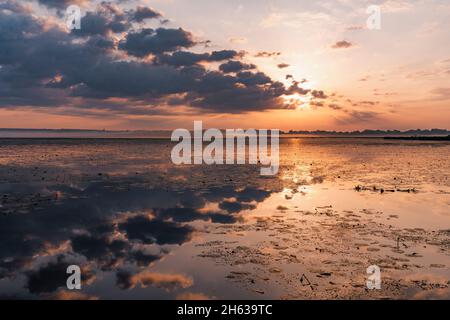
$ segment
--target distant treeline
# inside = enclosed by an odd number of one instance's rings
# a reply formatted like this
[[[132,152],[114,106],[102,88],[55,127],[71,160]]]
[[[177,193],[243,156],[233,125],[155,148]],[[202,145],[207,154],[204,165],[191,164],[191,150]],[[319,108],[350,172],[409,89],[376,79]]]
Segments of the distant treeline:
[[[391,140],[403,140],[422,141],[450,141],[450,135],[446,136],[404,136],[402,137],[398,136],[394,136],[384,137],[384,139]]]
[[[419,136],[446,136],[450,135],[450,131],[445,129],[413,129],[404,131],[396,130],[373,130],[351,131],[335,131],[317,130],[313,131],[299,130],[282,131],[279,133],[286,135],[299,135],[322,136],[380,136],[384,137],[389,136],[408,136],[412,137]],[[44,134],[69,135],[100,135],[100,136],[113,134],[123,136],[171,136],[171,130],[106,130],[72,129],[38,129],[16,128],[0,128],[0,135],[8,133],[37,134],[39,133]]]
[[[311,131],[301,131],[291,130],[287,132],[281,132],[284,134],[313,135],[330,135],[337,136],[335,135],[344,136],[445,136],[450,135],[450,131],[445,129],[424,129],[426,130],[418,129],[413,129],[411,130],[402,131],[398,130],[374,130],[352,131],[325,131],[321,130]]]

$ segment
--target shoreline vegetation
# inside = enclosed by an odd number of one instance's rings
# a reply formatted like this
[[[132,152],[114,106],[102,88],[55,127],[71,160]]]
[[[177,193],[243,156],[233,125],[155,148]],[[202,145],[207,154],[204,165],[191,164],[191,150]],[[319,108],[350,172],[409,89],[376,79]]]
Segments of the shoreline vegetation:
[[[446,136],[420,136],[400,137],[384,137],[384,139],[391,140],[402,140],[421,141],[450,141],[450,135]]]
[[[170,138],[172,130],[104,130],[82,129],[40,129],[18,128],[0,128],[0,138],[166,138]],[[328,131],[324,130],[306,131],[293,130],[287,131],[280,131],[280,138],[287,137],[291,138],[296,136],[303,137],[330,137],[343,138],[347,137],[362,138],[380,138],[396,140],[412,140],[435,141],[450,141],[450,130],[444,129],[413,129],[404,131],[398,130],[372,130],[350,131]]]

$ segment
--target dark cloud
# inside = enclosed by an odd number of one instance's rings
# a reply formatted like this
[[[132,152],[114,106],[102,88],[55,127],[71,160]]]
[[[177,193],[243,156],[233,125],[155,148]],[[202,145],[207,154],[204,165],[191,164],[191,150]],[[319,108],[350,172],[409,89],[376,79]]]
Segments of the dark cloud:
[[[268,58],[271,57],[277,57],[281,55],[281,52],[272,52],[263,51],[256,53],[255,56],[256,57]]]
[[[279,90],[274,86],[265,88],[262,88],[258,86],[251,86],[249,87],[234,87],[222,89],[215,92],[211,92],[200,95],[192,94],[187,97],[192,100],[191,105],[195,107],[207,110],[211,112],[237,113],[241,113],[245,111],[260,111],[270,109],[278,109],[287,108],[286,104],[280,98]]]
[[[224,201],[219,204],[219,208],[225,210],[230,213],[237,213],[243,210],[251,210],[256,208],[256,206],[239,202],[233,201]]]
[[[253,202],[251,201],[261,202],[268,198],[270,196],[271,192],[265,190],[252,187],[247,187],[242,190],[238,192],[236,198],[238,201],[245,202]]]
[[[241,57],[244,55],[244,52],[237,52],[234,50],[222,50],[218,51],[213,51],[211,54],[211,58],[210,56],[211,61],[219,61]]]
[[[173,245],[184,244],[194,236],[196,230],[188,224],[195,221],[210,221],[214,223],[235,223],[242,220],[239,210],[251,209],[259,202],[269,197],[272,191],[267,191],[256,186],[248,187],[248,180],[236,185],[209,186],[199,181],[182,185],[179,179],[181,175],[205,177],[204,168],[190,168],[187,173],[184,169],[170,168],[172,178],[163,171],[150,170],[144,174],[135,175],[135,166],[121,168],[126,172],[130,170],[130,175],[117,177],[107,175],[108,165],[102,163],[103,176],[97,176],[97,164],[83,164],[56,172],[40,163],[39,168],[22,166],[0,167],[4,182],[10,173],[20,170],[22,183],[0,183],[0,218],[0,278],[9,283],[18,279],[25,279],[24,289],[28,298],[35,298],[28,293],[45,298],[65,287],[67,278],[66,269],[68,265],[75,264],[82,266],[83,287],[95,280],[94,274],[119,270],[125,267],[132,269],[131,273],[135,284],[153,285],[168,288],[175,278],[147,274],[134,277],[142,268],[150,266],[166,256]],[[53,148],[64,148],[65,142],[56,140],[51,142]],[[95,141],[82,141],[90,147],[98,147]],[[45,182],[40,180],[39,173],[48,171]],[[37,172],[40,183],[29,183]],[[211,203],[224,209],[207,210]],[[115,171],[121,161],[117,158],[111,170]],[[38,147],[41,142],[37,140],[26,142]],[[165,175],[164,182],[152,178]],[[255,170],[255,176],[259,177],[259,170]]]
[[[72,252],[96,263],[100,269],[109,270],[122,260],[141,265],[155,261],[164,255],[158,252],[154,253],[139,252],[133,248],[136,243],[169,244],[181,244],[191,239],[194,230],[184,223],[196,221],[208,221],[226,224],[239,222],[241,218],[235,208],[232,214],[222,211],[209,211],[201,210],[207,201],[221,203],[226,198],[235,198],[242,202],[263,201],[271,192],[253,188],[238,190],[232,187],[213,188],[203,194],[198,194],[188,190],[174,192],[160,189],[152,189],[136,186],[121,189],[127,182],[110,180],[106,183],[93,183],[81,190],[62,185],[48,186],[44,189],[29,187],[20,191],[20,185],[14,185],[14,192],[26,195],[39,193],[39,198],[35,201],[40,203],[39,207],[31,207],[28,215],[6,214],[14,203],[14,199],[8,198],[8,205],[4,200],[0,209],[2,220],[0,227],[0,278],[7,277],[27,267],[34,258],[50,247],[56,247],[68,242]],[[124,212],[150,212],[152,217],[138,215],[125,219],[118,225],[113,221]],[[64,194],[64,198],[56,203],[52,201],[40,201],[39,199],[53,199],[56,191]],[[117,230],[124,232],[129,238],[118,239],[114,235]],[[11,193],[8,189],[2,188],[2,193]],[[243,205],[243,209],[251,207]]]
[[[187,222],[197,220],[208,220],[208,216],[201,213],[197,210],[193,208],[187,207],[176,207],[178,208],[156,209],[154,212],[157,217],[166,220],[171,219],[175,222]]]
[[[169,54],[165,54],[158,56],[157,61],[161,64],[166,64],[176,66],[191,66],[196,64],[202,62],[208,61],[210,57],[210,54],[206,53],[199,54],[185,51],[177,51],[170,55]]]
[[[293,81],[293,84],[290,86],[289,87],[287,91],[286,89],[286,94],[296,94],[305,95],[309,93],[311,91],[308,89],[304,89],[298,85],[301,84],[297,81]]]
[[[69,265],[67,264],[56,263],[52,263],[47,266],[40,269],[34,272],[30,273],[28,280],[27,286],[31,294],[32,293],[47,293],[55,291],[60,287],[66,286],[67,276],[66,270]]]
[[[195,40],[193,34],[181,28],[176,29],[164,28],[131,30],[132,23],[145,18],[158,17],[157,12],[147,7],[139,7],[135,10],[123,10],[119,6],[103,1],[95,11],[88,11],[81,21],[81,29],[68,32],[55,26],[45,25],[43,21],[20,7],[9,5],[10,11],[0,11],[0,91],[1,107],[31,106],[49,109],[53,107],[54,113],[92,116],[90,109],[108,110],[115,114],[170,114],[173,106],[180,105],[216,113],[239,113],[272,109],[285,109],[293,107],[283,96],[295,93],[306,94],[310,91],[302,89],[297,81],[288,87],[259,71],[255,65],[243,62],[245,53],[232,50],[193,53],[185,50],[205,42]],[[260,52],[257,56],[266,57],[279,56],[277,52]],[[129,99],[120,104],[109,99],[118,97]],[[229,61],[220,65],[217,70],[213,62]],[[118,42],[119,33],[124,35]],[[52,7],[52,1],[46,4]]]
[[[329,104],[328,103],[328,107],[331,109],[336,110],[342,110],[342,107],[340,105],[333,103]]]
[[[312,108],[316,109],[322,107],[324,107],[325,104],[323,103],[325,102],[313,100],[309,102],[309,104]]]
[[[74,252],[76,252],[84,256],[89,259],[95,259],[102,260],[108,258],[116,257],[125,256],[125,250],[129,249],[128,243],[124,241],[118,240],[112,240],[106,236],[98,236],[80,235],[71,239],[72,248]]]
[[[247,86],[251,86],[267,84],[271,84],[272,82],[271,78],[264,73],[262,72],[256,72],[242,71],[237,73],[237,81]]]
[[[155,217],[164,220],[171,220],[175,222],[189,222],[199,220],[201,220],[221,223],[235,223],[240,219],[237,217],[231,216],[227,214],[223,214],[218,212],[200,212],[199,210],[189,207],[177,207],[175,208],[159,209],[155,209],[154,212]],[[233,212],[226,210],[230,213],[237,213],[241,210],[238,210]]]
[[[128,53],[137,57],[144,57],[150,54],[157,54],[174,51],[179,49],[192,47],[196,44],[191,33],[180,28],[178,29],[169,29],[159,28],[155,30],[146,28],[148,29],[143,29],[137,32],[132,32],[128,33],[124,41],[119,44],[119,48],[128,52]]]
[[[154,97],[170,94],[185,92],[194,89],[194,85],[195,75],[185,70],[179,70],[173,67],[164,65],[156,66],[149,63],[145,63],[130,61],[117,61],[112,62],[101,62],[85,72],[81,78],[82,82],[84,86],[74,88],[76,94],[81,96],[85,95],[89,95],[95,92],[103,94],[104,97],[130,97],[150,94]]]
[[[317,99],[326,99],[327,97],[327,95],[321,90],[312,90],[311,93],[312,96]]]
[[[353,44],[345,40],[342,40],[337,42],[331,46],[334,49],[339,49],[348,48],[353,46]]]
[[[131,254],[132,259],[136,262],[139,267],[146,267],[157,261],[161,259],[161,255],[150,254],[142,251],[143,250],[139,250],[134,252]]]
[[[106,35],[109,33],[120,33],[128,30],[131,26],[127,16],[120,8],[109,2],[103,2],[98,6],[96,11],[89,11],[81,18],[80,25],[80,29],[76,29],[72,30],[72,33],[79,36],[100,35]]]
[[[280,69],[282,69],[290,67],[290,65],[285,63],[281,63],[276,66]]]
[[[44,266],[34,271],[29,272],[28,276],[27,285],[29,292],[35,294],[50,293],[55,291],[59,288],[66,287],[67,277],[68,279],[67,268],[71,265],[78,265],[80,262],[68,260],[63,256],[59,256],[55,262],[51,262]],[[95,276],[88,270],[82,268],[81,273],[81,277],[82,283],[91,279]]]
[[[49,8],[63,9],[65,10],[68,6],[73,5],[78,5],[82,4],[87,1],[85,0],[38,0],[38,4],[39,3]]]
[[[154,243],[162,245],[167,244],[176,244],[180,245],[190,240],[193,233],[192,227],[168,221],[154,220],[144,216],[137,216],[127,220],[119,225],[119,229],[126,232],[128,239],[141,241],[146,244],[152,244]]]
[[[7,0],[0,3],[0,9],[3,10],[11,11],[17,13],[31,13],[31,12],[30,8],[19,3],[15,1],[9,1]]]
[[[153,9],[148,7],[138,6],[136,10],[130,12],[131,19],[130,20],[132,21],[141,22],[147,19],[160,18],[161,14]]]
[[[76,29],[72,31],[74,34],[81,35],[94,35],[98,34],[102,35],[106,35],[111,29],[110,21],[105,17],[92,12],[88,12],[83,18],[82,16],[81,22],[82,28],[78,30]]]
[[[225,73],[232,73],[241,71],[246,70],[256,69],[256,65],[252,64],[247,64],[243,63],[240,61],[229,61],[219,66],[219,70],[220,70]]]
[[[171,54],[164,54],[157,56],[156,61],[159,64],[164,64],[176,66],[178,67],[183,66],[191,66],[201,62],[217,62],[234,58],[239,58],[242,54],[236,51],[232,50],[223,50],[221,51],[214,51],[211,53],[195,53],[184,51],[178,51]]]
[[[20,7],[8,6],[7,8],[19,10],[19,11],[12,14],[4,11],[5,10],[0,10],[0,40],[2,43],[0,54],[0,62],[3,64],[10,62],[4,59],[8,52],[11,48],[8,42],[11,41],[13,46],[18,46],[22,44],[18,41],[26,40],[26,34],[31,35],[36,34],[41,32],[43,27],[41,22],[32,16],[21,11]],[[23,44],[22,47],[26,47]]]
[[[95,47],[103,49],[113,49],[115,45],[114,41],[111,39],[106,37],[98,36],[92,36],[94,37],[90,37],[87,43],[89,47]]]

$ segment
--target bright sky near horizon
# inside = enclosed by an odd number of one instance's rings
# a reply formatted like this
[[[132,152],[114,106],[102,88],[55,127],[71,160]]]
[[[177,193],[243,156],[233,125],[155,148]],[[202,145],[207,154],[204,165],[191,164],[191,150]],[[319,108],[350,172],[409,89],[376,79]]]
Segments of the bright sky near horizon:
[[[192,0],[114,1],[108,3],[97,1],[73,0],[0,1],[0,127],[21,128],[156,129],[191,128],[193,120],[202,120],[207,127],[233,128],[244,127],[313,130],[409,129],[414,128],[450,128],[450,2],[445,0],[320,0],[314,1],[292,0],[230,0],[226,1]],[[80,30],[67,30],[64,13],[70,4],[80,5],[82,16]],[[370,15],[366,10],[371,5],[379,5],[381,10],[381,30],[370,30],[365,23]]]

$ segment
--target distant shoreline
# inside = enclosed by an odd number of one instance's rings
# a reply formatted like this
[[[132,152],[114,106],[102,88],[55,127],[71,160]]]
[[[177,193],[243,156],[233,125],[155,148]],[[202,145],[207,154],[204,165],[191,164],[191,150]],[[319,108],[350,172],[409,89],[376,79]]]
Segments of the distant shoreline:
[[[18,128],[0,128],[0,138],[112,138],[170,138],[172,130],[106,130],[84,129],[40,129]],[[282,137],[294,138],[295,137],[312,137],[347,138],[380,138],[402,140],[434,140],[445,141],[449,140],[450,130],[444,129],[412,129],[403,131],[399,130],[372,130],[350,131],[336,131],[316,130],[312,131],[300,130],[281,131]]]
[[[401,137],[384,137],[384,139],[391,140],[400,140],[419,141],[450,141],[450,135],[446,136],[421,136]]]
[[[13,141],[22,140],[37,141],[41,140],[54,141],[100,141],[98,140],[108,141],[127,140],[132,141],[144,140],[161,141],[171,141],[171,136],[160,137],[142,136],[138,137],[128,136],[0,136],[0,141]],[[340,139],[347,140],[356,139],[379,140],[406,141],[446,141],[450,142],[450,136],[406,136],[400,137],[398,136],[394,137],[378,136],[348,136],[330,135],[326,136],[312,135],[307,136],[283,134],[285,135],[280,135],[280,140],[293,139]]]

